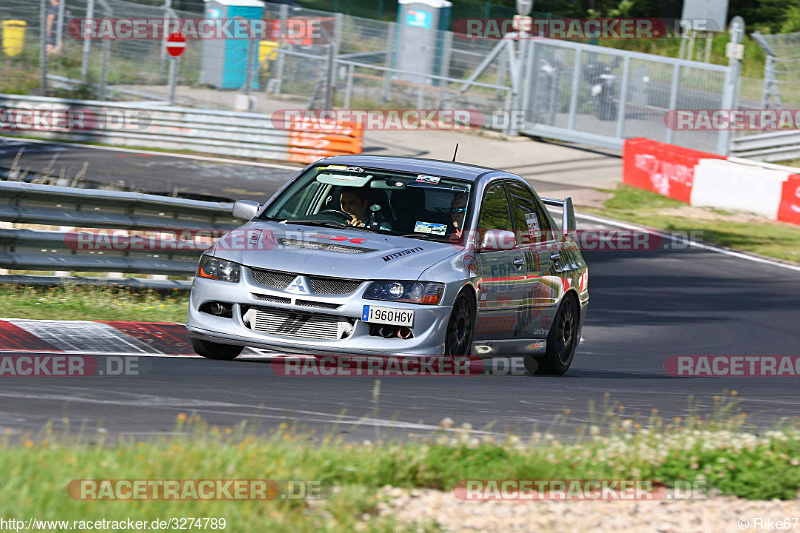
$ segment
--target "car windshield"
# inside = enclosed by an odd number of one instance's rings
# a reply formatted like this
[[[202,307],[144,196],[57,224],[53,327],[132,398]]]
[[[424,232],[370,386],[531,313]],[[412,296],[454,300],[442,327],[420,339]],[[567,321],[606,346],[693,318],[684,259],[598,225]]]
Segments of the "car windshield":
[[[469,206],[471,186],[468,182],[421,174],[411,174],[339,165],[314,166],[294,181],[261,215],[261,219],[282,222],[359,229],[372,232],[446,242],[454,235],[460,236]]]

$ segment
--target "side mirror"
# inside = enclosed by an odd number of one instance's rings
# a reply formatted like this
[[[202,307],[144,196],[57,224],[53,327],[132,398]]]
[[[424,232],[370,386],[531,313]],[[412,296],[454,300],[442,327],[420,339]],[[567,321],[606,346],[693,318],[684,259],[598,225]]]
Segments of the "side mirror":
[[[501,251],[514,249],[516,246],[516,237],[513,231],[492,229],[485,232],[480,246],[479,251],[483,252],[492,251]]]
[[[261,207],[261,206],[258,202],[245,200],[235,201],[232,211],[233,217],[244,220],[250,221],[256,216]]]
[[[564,200],[562,219],[562,231],[565,235],[565,236],[574,234],[577,229],[577,225],[572,201],[570,197],[569,197]]]

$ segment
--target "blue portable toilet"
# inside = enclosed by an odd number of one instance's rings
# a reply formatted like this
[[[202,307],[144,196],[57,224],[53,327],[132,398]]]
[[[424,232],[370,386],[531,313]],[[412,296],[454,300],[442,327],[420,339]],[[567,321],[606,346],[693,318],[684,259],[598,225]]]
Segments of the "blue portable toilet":
[[[221,89],[244,89],[247,75],[248,55],[251,40],[247,39],[225,38],[217,39],[204,39],[201,66],[200,83]],[[221,20],[239,18],[251,20],[264,20],[264,2],[260,0],[205,0],[205,18],[211,20]],[[257,68],[257,51],[259,39],[252,39],[253,68]],[[252,76],[251,89],[258,89],[258,77],[254,71]]]
[[[450,18],[452,3],[447,0],[398,0],[398,10],[396,48],[393,63],[397,69],[427,75],[448,75],[442,72],[444,48],[444,36],[446,31],[450,30]],[[419,76],[400,74],[397,78],[417,82],[421,81]]]

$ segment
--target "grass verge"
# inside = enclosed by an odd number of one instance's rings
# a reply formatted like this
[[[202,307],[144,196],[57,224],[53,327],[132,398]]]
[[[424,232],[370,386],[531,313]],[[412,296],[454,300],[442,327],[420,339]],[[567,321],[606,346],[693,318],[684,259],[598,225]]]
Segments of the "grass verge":
[[[777,259],[800,263],[800,227],[778,222],[765,221],[754,216],[703,208],[692,207],[685,203],[648,191],[622,185],[618,189],[607,191],[613,196],[605,201],[605,209],[584,208],[583,211],[647,226],[662,230],[681,232],[701,232],[703,241]]]
[[[534,433],[527,442],[511,435],[499,442],[489,435],[478,438],[468,425],[453,429],[451,421],[442,421],[439,432],[431,438],[406,442],[350,443],[329,435],[322,437],[296,431],[284,424],[271,434],[259,435],[244,422],[234,427],[210,427],[197,416],[178,414],[175,436],[141,441],[56,432],[49,426],[39,433],[0,438],[0,467],[5,474],[3,490],[15,498],[0,498],[0,515],[7,517],[37,516],[41,519],[79,520],[132,518],[136,520],[175,517],[225,517],[229,531],[275,530],[284,531],[390,531],[396,525],[390,517],[377,515],[382,487],[430,488],[448,492],[462,479],[634,479],[660,481],[671,487],[679,481],[703,481],[710,494],[728,494],[756,500],[796,498],[800,482],[800,427],[797,423],[757,434],[746,432],[745,416],[737,413],[733,390],[729,396],[716,397],[714,414],[703,417],[693,414],[683,419],[661,420],[655,411],[648,417],[627,416],[623,407],[606,404],[596,413],[603,424],[582,426],[578,440],[566,444],[550,433]],[[329,490],[327,498],[312,500],[232,501],[72,501],[65,488],[75,479],[263,479],[316,481]]]
[[[27,287],[3,283],[0,287],[0,316],[8,318],[77,320],[128,320],[133,321],[186,323],[189,293],[176,290],[166,294],[148,290],[137,290],[125,288],[66,285],[55,287]]]

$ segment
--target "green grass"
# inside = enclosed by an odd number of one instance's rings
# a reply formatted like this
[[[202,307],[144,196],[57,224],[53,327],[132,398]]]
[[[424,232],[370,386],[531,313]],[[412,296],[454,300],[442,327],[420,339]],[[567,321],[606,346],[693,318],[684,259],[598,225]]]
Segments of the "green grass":
[[[592,420],[580,429],[577,442],[567,443],[550,434],[534,433],[527,442],[509,435],[501,443],[490,437],[476,438],[467,425],[454,429],[445,420],[434,437],[406,442],[351,443],[332,436],[300,432],[283,424],[273,433],[259,435],[244,422],[234,427],[209,427],[201,418],[180,413],[176,422],[176,436],[139,441],[53,430],[51,425],[39,432],[0,438],[0,468],[4,473],[3,492],[14,497],[0,498],[0,516],[71,520],[104,518],[146,520],[168,517],[225,517],[228,531],[390,531],[395,525],[389,517],[375,517],[382,487],[427,488],[450,492],[459,479],[632,479],[660,481],[670,487],[681,481],[704,481],[708,493],[732,495],[752,499],[794,499],[800,484],[800,427],[795,419],[792,425],[755,435],[746,431],[745,415],[736,414],[735,390],[728,396],[715,398],[714,414],[702,418],[694,413],[684,419],[662,420],[655,411],[647,417],[630,416],[622,406],[610,405],[607,398]],[[81,479],[258,479],[318,481],[329,496],[320,500],[228,501],[73,501],[65,491],[70,481]]]
[[[0,286],[0,316],[8,318],[79,320],[128,320],[133,321],[185,323],[187,317],[188,301],[188,293],[176,290],[169,294],[160,294],[155,291],[108,287],[99,287],[68,285],[48,288],[40,287],[27,287],[5,284]]]
[[[586,208],[585,211],[662,230],[681,232],[702,232],[700,240],[711,243],[778,259],[800,263],[800,227],[777,223],[750,221],[746,222],[732,221],[725,218],[730,215],[718,210],[709,210],[723,217],[718,220],[703,220],[671,214],[663,214],[663,210],[688,204],[651,192],[623,185],[610,192],[613,196],[605,202],[605,209]]]

